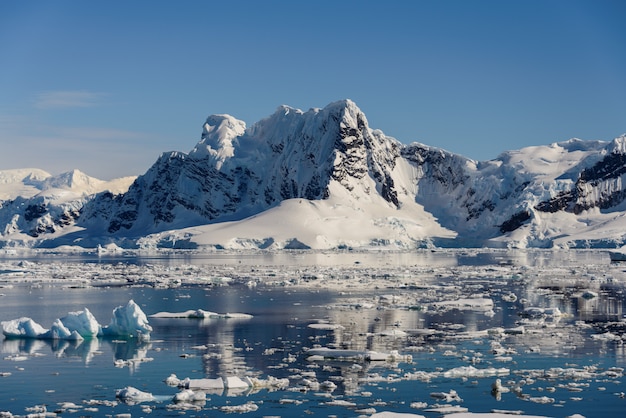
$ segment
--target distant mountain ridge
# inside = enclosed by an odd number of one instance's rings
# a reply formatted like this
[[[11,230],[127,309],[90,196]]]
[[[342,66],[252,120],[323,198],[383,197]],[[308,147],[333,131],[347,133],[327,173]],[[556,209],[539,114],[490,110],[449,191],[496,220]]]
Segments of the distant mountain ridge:
[[[398,248],[437,246],[582,247],[613,247],[621,245],[625,237],[626,191],[623,180],[626,175],[626,135],[609,142],[573,140],[504,152],[494,160],[479,162],[421,143],[404,144],[378,130],[371,129],[363,112],[351,100],[341,100],[320,109],[301,110],[281,105],[274,114],[250,126],[228,115],[211,115],[204,123],[201,139],[189,153],[171,152],[162,154],[148,171],[134,180],[127,191],[104,191],[98,181],[75,171],[54,178],[33,172],[32,184],[39,184],[40,193],[3,200],[0,209],[0,242],[31,246],[81,245],[87,247],[110,243],[128,247],[221,248],[337,248],[383,246]],[[74,199],[61,200],[58,191],[73,188],[92,191]],[[0,171],[0,194],[4,178]]]

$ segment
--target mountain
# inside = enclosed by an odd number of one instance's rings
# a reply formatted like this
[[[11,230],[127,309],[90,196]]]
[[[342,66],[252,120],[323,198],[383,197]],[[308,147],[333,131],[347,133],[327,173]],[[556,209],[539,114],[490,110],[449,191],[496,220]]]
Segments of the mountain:
[[[22,245],[38,245],[55,236],[67,233],[75,224],[85,204],[97,194],[105,191],[109,193],[122,193],[128,190],[129,185],[134,181],[135,177],[127,177],[104,181],[91,177],[78,170],[74,170],[54,176],[42,170],[33,169],[0,170],[0,239],[6,244],[12,242]]]
[[[0,200],[7,200],[14,199],[20,196],[26,198],[34,196],[42,190],[42,182],[47,178],[51,177],[50,173],[37,169],[14,169],[12,170],[4,170],[0,171]]]
[[[573,140],[501,153],[495,160],[479,162],[421,143],[404,144],[371,127],[362,111],[351,100],[341,100],[320,109],[301,110],[282,105],[272,115],[250,126],[228,115],[211,115],[204,122],[201,139],[190,152],[164,152],[148,171],[135,179],[125,192],[103,191],[98,181],[74,172],[52,178],[41,173],[21,182],[32,193],[4,201],[0,210],[1,241],[33,246],[80,245],[90,247],[111,242],[128,247],[223,248],[336,248],[382,246],[401,248],[436,246],[559,247],[601,246],[608,247],[621,246],[625,233],[626,188],[621,184],[626,171],[626,135],[609,142]],[[59,198],[73,188],[92,191],[75,198]],[[3,177],[0,171],[0,193]]]

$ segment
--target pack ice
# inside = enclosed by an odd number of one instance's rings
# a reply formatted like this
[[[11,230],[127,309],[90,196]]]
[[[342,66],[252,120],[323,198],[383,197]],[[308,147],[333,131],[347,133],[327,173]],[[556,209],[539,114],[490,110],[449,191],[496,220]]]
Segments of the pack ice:
[[[66,317],[55,319],[50,329],[46,329],[29,317],[24,317],[7,321],[2,321],[3,334],[8,338],[54,339],[63,340],[81,340],[104,336],[110,336],[134,338],[149,338],[152,328],[149,324],[146,315],[134,301],[130,300],[126,306],[120,306],[114,309],[110,324],[102,327],[86,307],[83,311],[69,312]]]

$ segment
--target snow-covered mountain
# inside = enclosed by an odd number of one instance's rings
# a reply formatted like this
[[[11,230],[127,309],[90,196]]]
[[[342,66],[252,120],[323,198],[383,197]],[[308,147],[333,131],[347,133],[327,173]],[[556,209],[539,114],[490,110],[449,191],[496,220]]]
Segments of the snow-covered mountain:
[[[112,242],[130,247],[229,248],[329,248],[383,246],[414,248],[418,246],[510,246],[519,247],[618,246],[625,238],[626,189],[621,182],[626,173],[626,135],[610,142],[574,140],[502,153],[495,160],[479,162],[436,148],[417,143],[406,145],[370,127],[363,112],[351,100],[342,100],[320,109],[300,110],[281,105],[273,115],[250,126],[228,115],[208,116],[200,140],[189,153],[166,152],[123,193],[101,191],[99,181],[74,172],[52,178],[44,172],[18,173],[11,177],[0,172],[0,194],[4,178],[21,178],[22,196],[7,195],[0,209],[1,241],[44,246],[67,244],[90,246]],[[74,199],[61,199],[59,190],[68,191],[72,185],[81,190],[92,190]],[[32,199],[43,199],[38,205]]]
[[[54,176],[42,170],[35,169],[0,170],[0,229],[1,243],[15,243],[19,245],[36,245],[56,235],[61,235],[68,232],[68,227],[73,227],[85,203],[101,192],[114,193],[124,193],[136,177],[125,177],[107,181],[103,181],[89,176],[78,170],[74,170]]]

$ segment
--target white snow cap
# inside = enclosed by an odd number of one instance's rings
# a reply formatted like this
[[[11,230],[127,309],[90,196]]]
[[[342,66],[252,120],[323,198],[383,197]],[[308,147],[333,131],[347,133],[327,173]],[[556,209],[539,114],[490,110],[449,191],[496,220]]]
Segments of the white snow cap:
[[[234,156],[234,149],[233,140],[239,136],[243,135],[246,129],[246,123],[229,115],[223,114],[219,115],[212,115],[208,117],[203,127],[202,139],[189,154],[193,158],[199,159],[208,157],[216,160],[216,167],[218,170],[226,159]]]

